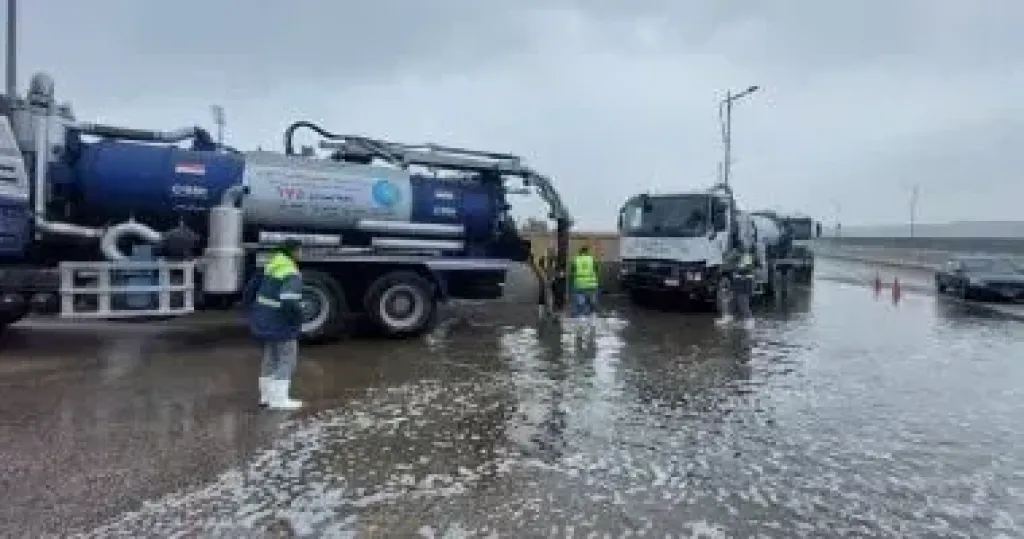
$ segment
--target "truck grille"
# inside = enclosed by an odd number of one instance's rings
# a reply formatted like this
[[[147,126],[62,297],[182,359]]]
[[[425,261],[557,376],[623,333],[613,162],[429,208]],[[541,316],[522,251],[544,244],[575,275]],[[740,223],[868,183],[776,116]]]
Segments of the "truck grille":
[[[673,261],[651,260],[628,260],[623,262],[623,268],[629,273],[645,275],[664,278],[677,277],[689,272],[702,273],[705,269],[705,265],[698,262],[690,262],[684,263]]]

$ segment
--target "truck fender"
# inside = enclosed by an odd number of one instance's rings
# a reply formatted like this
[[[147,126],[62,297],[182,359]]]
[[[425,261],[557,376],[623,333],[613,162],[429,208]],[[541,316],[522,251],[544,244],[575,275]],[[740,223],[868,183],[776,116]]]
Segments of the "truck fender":
[[[445,303],[449,300],[449,293],[447,283],[441,274],[432,268],[427,267],[426,269],[428,277],[435,285],[434,291],[434,295],[438,302]]]

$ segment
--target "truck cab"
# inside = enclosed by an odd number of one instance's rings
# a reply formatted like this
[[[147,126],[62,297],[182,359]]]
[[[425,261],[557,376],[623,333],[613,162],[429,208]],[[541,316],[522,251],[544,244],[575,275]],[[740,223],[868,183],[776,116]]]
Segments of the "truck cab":
[[[620,238],[620,283],[634,301],[647,304],[654,298],[671,298],[709,303],[716,303],[721,282],[723,260],[729,244],[733,221],[732,203],[729,194],[720,190],[667,194],[641,194],[629,198],[620,209],[618,223]]]
[[[779,262],[789,268],[795,281],[804,284],[808,284],[813,280],[814,262],[814,256],[811,243],[815,238],[820,237],[821,225],[811,217],[800,215],[780,215],[773,212],[761,212],[761,214],[770,216],[777,221],[784,230],[788,231],[789,242],[779,254]]]

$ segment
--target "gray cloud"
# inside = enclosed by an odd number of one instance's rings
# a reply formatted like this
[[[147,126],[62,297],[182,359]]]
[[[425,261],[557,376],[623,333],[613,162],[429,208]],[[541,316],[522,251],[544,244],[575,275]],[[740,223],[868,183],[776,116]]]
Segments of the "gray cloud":
[[[1012,0],[976,2],[925,0],[838,2],[803,0],[750,2],[734,0],[621,2],[614,0],[522,0],[515,2],[381,0],[377,2],[181,0],[175,2],[35,0],[22,3],[22,82],[36,69],[53,71],[62,97],[73,101],[81,117],[145,127],[169,127],[206,120],[206,107],[216,101],[227,106],[232,141],[241,146],[279,146],[280,130],[291,120],[306,116],[338,130],[517,151],[554,176],[584,228],[611,228],[617,205],[634,190],[694,188],[713,179],[720,152],[715,108],[725,89],[760,84],[764,89],[737,107],[735,186],[748,206],[778,206],[833,218],[835,201],[841,201],[843,219],[853,224],[904,220],[906,184],[921,184],[921,220],[1018,218],[1024,185],[1014,179],[1024,127],[1024,109],[1017,94],[1024,85],[1024,3]]]

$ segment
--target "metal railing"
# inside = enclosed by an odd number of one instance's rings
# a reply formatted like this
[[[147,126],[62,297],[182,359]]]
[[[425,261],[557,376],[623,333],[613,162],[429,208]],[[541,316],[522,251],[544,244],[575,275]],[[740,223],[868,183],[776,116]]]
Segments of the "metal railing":
[[[179,316],[193,313],[195,309],[195,262],[140,261],[64,262],[59,265],[60,276],[61,318],[81,319],[126,318],[161,316]]]

